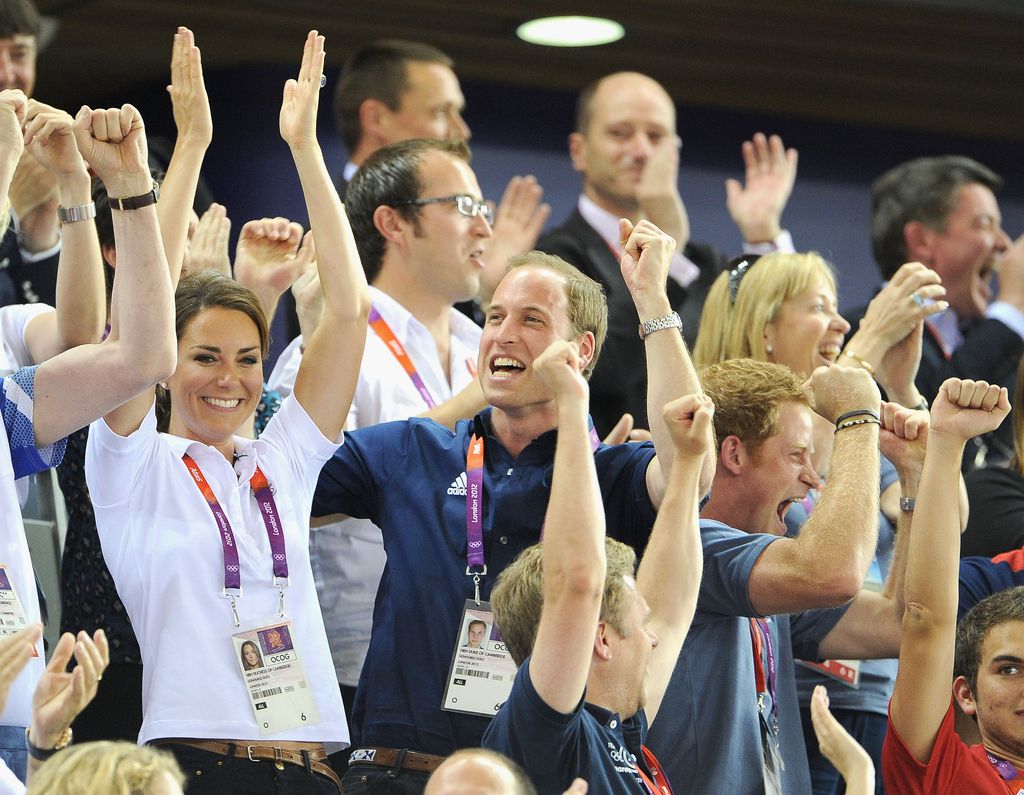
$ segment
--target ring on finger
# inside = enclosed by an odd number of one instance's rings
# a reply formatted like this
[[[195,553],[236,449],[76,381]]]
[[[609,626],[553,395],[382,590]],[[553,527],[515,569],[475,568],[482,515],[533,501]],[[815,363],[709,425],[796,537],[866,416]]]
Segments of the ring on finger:
[[[918,307],[922,307],[925,302],[921,295],[915,292],[910,297],[914,304]]]

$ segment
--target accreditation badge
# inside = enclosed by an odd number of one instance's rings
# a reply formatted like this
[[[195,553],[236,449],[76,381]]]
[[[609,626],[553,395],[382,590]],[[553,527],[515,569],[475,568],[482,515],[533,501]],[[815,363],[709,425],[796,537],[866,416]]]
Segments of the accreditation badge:
[[[232,642],[250,698],[260,735],[268,735],[318,723],[318,716],[313,695],[293,639],[291,622],[286,620],[233,635]]]
[[[508,698],[517,669],[494,622],[489,602],[477,602],[473,599],[467,599],[465,605],[445,689],[442,710],[493,717]]]
[[[16,634],[28,626],[26,615],[21,602],[8,574],[7,566],[0,563],[0,638]],[[39,651],[33,645],[33,657],[39,657]]]

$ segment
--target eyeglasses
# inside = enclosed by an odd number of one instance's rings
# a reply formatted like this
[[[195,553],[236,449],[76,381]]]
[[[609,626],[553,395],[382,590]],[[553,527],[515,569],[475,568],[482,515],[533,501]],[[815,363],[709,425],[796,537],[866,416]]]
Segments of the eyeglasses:
[[[469,194],[459,194],[448,196],[410,200],[399,202],[393,206],[422,206],[440,203],[454,203],[458,212],[466,217],[475,217],[480,214],[489,225],[494,225],[494,209],[483,201],[478,201]]]

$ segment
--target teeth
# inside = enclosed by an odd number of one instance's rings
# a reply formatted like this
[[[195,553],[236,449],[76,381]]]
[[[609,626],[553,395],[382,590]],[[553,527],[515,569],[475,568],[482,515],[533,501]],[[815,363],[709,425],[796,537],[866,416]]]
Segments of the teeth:
[[[524,369],[523,363],[514,359],[506,357],[497,357],[493,363],[493,367],[514,367],[520,369]]]
[[[241,399],[221,399],[210,397],[204,398],[204,400],[210,404],[218,407],[229,408],[235,408],[242,402]]]
[[[827,358],[834,358],[838,356],[841,351],[840,345],[828,345],[821,348],[819,352]]]

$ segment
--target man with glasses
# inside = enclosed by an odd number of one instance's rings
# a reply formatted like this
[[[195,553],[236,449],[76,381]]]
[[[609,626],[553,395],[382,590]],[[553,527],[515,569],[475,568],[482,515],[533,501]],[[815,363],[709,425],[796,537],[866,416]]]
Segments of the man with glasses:
[[[627,411],[639,427],[647,427],[645,374],[635,363],[643,359],[643,347],[637,335],[638,319],[617,268],[622,246],[618,236],[618,219],[625,218],[634,223],[646,218],[675,238],[678,246],[669,271],[669,300],[682,317],[684,338],[695,340],[704,299],[711,284],[727,263],[726,255],[709,245],[691,242],[688,216],[678,189],[680,139],[677,133],[674,103],[663,87],[649,76],[623,71],[603,78],[586,87],[578,97],[576,129],[568,138],[573,168],[582,174],[583,188],[577,208],[563,224],[540,237],[538,248],[561,257],[604,285],[608,298],[610,324],[606,352],[591,381],[591,412],[599,432],[607,433]],[[729,179],[726,186],[728,210],[742,233],[747,254],[794,250],[789,234],[780,228],[780,220],[795,180],[797,151],[785,149],[777,135],[769,139],[759,133],[742,145],[747,177],[744,185]]]
[[[492,208],[484,202],[464,143],[450,140],[414,139],[377,149],[354,175],[347,196],[346,208],[370,287],[373,305],[361,371],[346,428],[351,429],[422,415],[450,427],[462,417],[471,417],[485,405],[474,366],[482,329],[452,306],[477,295],[485,245],[491,236]],[[346,518],[321,525],[311,536],[310,553],[331,650],[350,723],[357,684],[370,639],[374,601],[386,558],[380,529],[367,519]],[[340,766],[347,756],[333,761]]]

